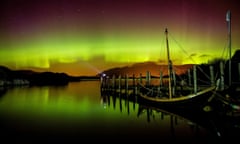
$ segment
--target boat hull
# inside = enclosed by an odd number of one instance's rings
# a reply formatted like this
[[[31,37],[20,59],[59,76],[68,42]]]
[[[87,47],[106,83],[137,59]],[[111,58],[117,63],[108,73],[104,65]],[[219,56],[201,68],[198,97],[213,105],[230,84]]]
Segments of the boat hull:
[[[196,93],[189,94],[185,96],[174,97],[172,98],[167,98],[155,96],[155,97],[147,95],[144,93],[139,92],[139,97],[138,101],[141,103],[145,103],[153,105],[158,107],[167,108],[173,108],[171,109],[178,108],[184,109],[195,108],[202,108],[207,104],[210,97],[212,96],[215,89],[215,87],[213,86],[205,89]]]

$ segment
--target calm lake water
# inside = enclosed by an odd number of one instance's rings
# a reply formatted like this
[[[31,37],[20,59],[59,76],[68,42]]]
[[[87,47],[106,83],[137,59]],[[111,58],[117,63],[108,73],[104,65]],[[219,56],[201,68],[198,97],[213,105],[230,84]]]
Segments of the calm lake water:
[[[182,117],[161,111],[144,107],[136,103],[122,99],[111,97],[102,97],[100,91],[100,85],[99,81],[85,81],[81,82],[70,83],[66,86],[18,87],[9,89],[2,94],[0,98],[1,134],[2,139],[4,138],[9,141],[22,141],[26,142],[31,141],[43,141],[47,140],[57,142],[70,141],[95,140],[102,140],[110,142],[117,142],[123,140],[127,142],[128,139],[139,140],[145,139],[146,140],[162,141],[196,143],[205,143],[214,142],[213,134],[206,129]]]

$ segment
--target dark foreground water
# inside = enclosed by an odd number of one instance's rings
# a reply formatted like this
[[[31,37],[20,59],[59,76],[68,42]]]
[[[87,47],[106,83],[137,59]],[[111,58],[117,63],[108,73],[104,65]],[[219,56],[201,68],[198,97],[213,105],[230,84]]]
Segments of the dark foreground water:
[[[67,86],[53,87],[55,86],[33,87],[17,87],[2,91],[0,99],[1,139],[8,142],[16,141],[17,143],[22,142],[67,142],[88,142],[92,141],[109,143],[124,142],[128,142],[128,140],[140,141],[145,140],[150,141],[154,141],[157,143],[168,142],[203,143],[215,143],[219,142],[215,133],[183,117],[173,114],[143,106],[126,100],[112,97],[101,97],[99,81],[85,81],[81,82],[71,83]]]

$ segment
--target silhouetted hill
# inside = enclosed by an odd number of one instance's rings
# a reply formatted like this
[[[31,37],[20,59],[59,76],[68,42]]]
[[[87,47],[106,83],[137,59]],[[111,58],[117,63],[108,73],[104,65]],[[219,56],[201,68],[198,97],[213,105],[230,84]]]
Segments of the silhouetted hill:
[[[111,77],[112,75],[116,75],[116,76],[120,75],[123,76],[127,74],[127,75],[132,76],[133,74],[136,76],[140,76],[138,75],[142,74],[142,76],[146,76],[147,71],[149,71],[150,72],[152,76],[158,76],[160,75],[160,71],[162,71],[164,76],[168,75],[168,65],[158,65],[157,63],[151,62],[147,62],[143,63],[137,63],[130,66],[120,67],[109,69],[102,72],[103,73],[104,73]],[[185,65],[177,65],[173,66],[173,68],[177,75],[180,75],[184,73],[189,69],[191,69],[193,65],[191,64],[187,64]]]
[[[155,76],[158,77],[160,76],[160,71],[164,72],[163,73],[163,76],[168,76],[168,65],[160,65],[154,62],[146,62],[142,63],[137,63],[130,66],[118,67],[106,70],[99,74],[97,75],[101,75],[103,73],[111,77],[114,75],[118,77],[120,74],[123,78],[126,74],[130,77],[134,75],[134,76],[139,78],[140,74],[145,78],[146,74],[148,70],[153,78]],[[214,80],[216,83],[217,78],[221,77],[220,76],[220,62],[225,60],[221,59],[216,59],[215,61],[207,64],[198,64],[197,67],[197,79],[198,79],[197,83],[201,85],[202,84],[210,83],[210,65],[213,66],[214,76]],[[233,56],[232,59],[232,82],[239,85],[240,83],[239,69],[240,57],[240,50],[237,50]],[[188,76],[187,70],[190,70],[190,74],[193,75],[193,64],[188,64],[184,65],[174,65],[173,68],[177,75],[176,79],[177,78],[185,79],[189,77]],[[224,66],[225,69],[224,72],[225,83],[228,84],[228,61],[225,61]],[[192,82],[193,80],[193,76],[192,76],[191,77]]]
[[[91,77],[83,76],[70,76],[65,73],[44,72],[37,72],[30,70],[12,70],[6,67],[2,66],[0,66],[0,86],[11,85],[66,85],[70,82],[77,81],[85,80],[89,79],[90,80],[98,78],[94,76]]]

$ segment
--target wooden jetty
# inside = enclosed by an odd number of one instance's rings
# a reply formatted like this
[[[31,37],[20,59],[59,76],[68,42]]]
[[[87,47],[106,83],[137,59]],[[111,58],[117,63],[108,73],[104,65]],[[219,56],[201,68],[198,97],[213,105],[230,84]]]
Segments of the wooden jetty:
[[[130,76],[126,74],[125,76],[119,75],[118,76],[114,75],[110,76],[104,75],[101,78],[101,92],[104,93],[111,93],[117,95],[121,95],[122,97],[135,98],[144,101],[140,96],[144,93],[150,98],[154,99],[155,103],[159,101],[155,98],[160,98],[164,101],[160,104],[158,105],[163,105],[164,102],[172,102],[172,104],[176,104],[176,99],[181,102],[186,98],[181,95],[193,93],[192,97],[194,97],[194,95],[197,95],[202,92],[202,90],[206,89],[210,92],[211,90],[215,90],[214,75],[211,75],[211,80],[207,85],[201,84],[198,85],[197,80],[196,68],[194,65],[193,67],[194,70],[189,69],[188,72],[188,78],[190,79],[185,79],[181,81],[177,81],[176,76],[173,77],[175,77],[173,82],[175,86],[174,87],[172,92],[173,92],[172,98],[167,98],[167,93],[169,89],[168,86],[168,77],[164,77],[161,72],[159,72],[159,76],[152,76],[149,70],[146,72],[145,76],[141,76],[144,74],[139,74],[138,77],[135,75]],[[210,66],[209,70],[210,70],[212,74],[213,68],[214,67]],[[207,97],[206,97],[205,98],[206,103],[208,99]]]
[[[212,96],[212,91],[216,90],[216,86],[214,80],[213,71],[213,67],[209,66],[211,76],[210,80],[210,84],[206,85],[198,85],[197,78],[197,66],[193,64],[192,73],[192,77],[191,72],[187,73],[189,74],[188,84],[183,78],[177,79],[176,73],[173,68],[172,62],[170,58],[169,48],[168,41],[168,31],[169,30],[165,29],[166,38],[166,42],[168,67],[168,72],[167,76],[163,77],[162,72],[160,72],[160,76],[157,76],[158,81],[154,83],[153,81],[154,79],[151,75],[150,71],[147,71],[144,83],[141,73],[137,79],[134,74],[131,78],[126,74],[124,77],[124,79],[122,82],[122,77],[123,76],[119,75],[117,81],[114,74],[111,79],[108,75],[102,75],[101,80],[101,90],[105,91],[107,90],[122,93],[123,88],[126,95],[129,95],[131,92],[138,96],[141,100],[162,105],[169,105],[172,107],[180,104],[186,106],[188,103],[195,106],[195,102],[202,104],[202,100],[207,101],[208,97]],[[191,78],[193,77],[193,85]],[[131,84],[128,80],[131,79]],[[202,73],[207,75],[204,72]]]

